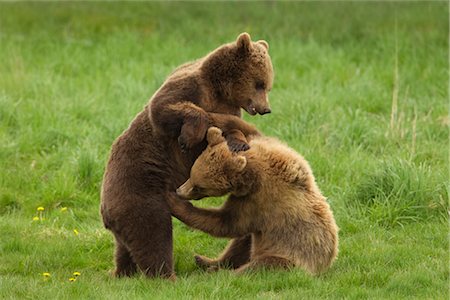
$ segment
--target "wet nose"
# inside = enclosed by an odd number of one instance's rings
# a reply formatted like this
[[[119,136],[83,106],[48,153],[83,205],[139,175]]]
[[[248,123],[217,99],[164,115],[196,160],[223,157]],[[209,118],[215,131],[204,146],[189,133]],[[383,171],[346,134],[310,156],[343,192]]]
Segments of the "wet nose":
[[[262,115],[266,114],[271,113],[271,109],[270,108],[266,108],[262,111],[261,115]]]

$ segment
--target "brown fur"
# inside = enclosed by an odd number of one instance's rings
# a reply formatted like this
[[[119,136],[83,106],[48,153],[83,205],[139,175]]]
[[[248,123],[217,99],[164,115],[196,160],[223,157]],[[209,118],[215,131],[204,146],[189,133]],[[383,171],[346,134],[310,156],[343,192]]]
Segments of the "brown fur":
[[[103,180],[101,200],[101,212],[104,224],[114,235],[116,243],[116,252],[115,257],[116,267],[115,276],[130,276],[140,269],[149,277],[160,276],[173,278],[172,243],[172,230],[171,215],[166,199],[168,192],[173,191],[189,177],[189,172],[194,161],[206,146],[204,138],[207,128],[213,125],[222,128],[232,150],[247,150],[246,137],[259,134],[256,128],[240,119],[240,108],[245,108],[253,114],[253,106],[257,112],[264,113],[268,109],[267,94],[272,84],[272,69],[265,42],[251,42],[249,35],[244,33],[239,36],[236,42],[223,45],[203,58],[180,67],[172,73],[152,98],[149,104],[134,119],[127,130],[114,142]],[[254,85],[261,80],[265,82],[264,90]]]
[[[275,139],[266,137],[256,137],[250,141],[250,150],[237,154],[230,152],[220,130],[211,127],[208,131],[208,147],[199,157],[193,165],[190,178],[177,190],[178,196],[187,199],[199,199],[206,196],[220,196],[230,193],[229,197],[222,207],[217,209],[203,209],[195,207],[188,201],[178,200],[174,194],[170,199],[169,204],[174,215],[189,226],[201,230],[214,236],[234,238],[228,248],[218,259],[214,260],[197,255],[196,260],[199,265],[209,267],[228,265],[240,272],[250,268],[265,267],[282,267],[299,266],[313,274],[317,274],[326,270],[333,263],[338,251],[338,229],[329,206],[316,184],[310,166],[304,158],[287,146]]]
[[[272,89],[273,77],[272,65],[267,51],[268,47],[266,41],[251,42],[249,34],[243,33],[238,38],[236,42],[224,45],[199,60],[183,65],[174,71],[164,85],[156,92],[151,102],[151,118],[156,132],[164,136],[177,137],[182,149],[189,149],[201,142],[204,138],[207,129],[219,118],[227,119],[228,115],[241,116],[241,108],[245,109],[250,115],[269,113],[268,92]],[[239,150],[246,146],[246,142],[239,133],[234,132],[228,140],[230,149]],[[217,113],[213,118],[207,112],[213,112]],[[229,136],[229,132],[223,131]],[[255,133],[255,129],[250,133]]]

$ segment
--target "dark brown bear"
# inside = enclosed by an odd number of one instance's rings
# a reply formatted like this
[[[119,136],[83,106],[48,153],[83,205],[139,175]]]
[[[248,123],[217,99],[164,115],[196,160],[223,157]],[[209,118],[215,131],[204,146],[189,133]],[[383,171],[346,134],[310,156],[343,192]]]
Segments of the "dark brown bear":
[[[203,58],[181,66],[172,73],[152,98],[147,106],[134,119],[127,130],[114,142],[103,180],[101,200],[101,212],[104,224],[114,235],[116,244],[114,276],[129,276],[135,273],[139,267],[147,277],[161,276],[174,278],[172,255],[172,229],[171,216],[167,201],[167,195],[188,179],[191,167],[195,160],[206,147],[205,135],[208,128],[213,125],[221,128],[231,150],[235,151],[249,149],[245,139],[251,135],[258,135],[258,130],[240,119],[242,107],[251,115],[269,113],[268,94],[272,86],[273,76],[272,64],[268,52],[268,44],[264,41],[252,42],[248,33],[242,33],[235,42],[223,45]]]

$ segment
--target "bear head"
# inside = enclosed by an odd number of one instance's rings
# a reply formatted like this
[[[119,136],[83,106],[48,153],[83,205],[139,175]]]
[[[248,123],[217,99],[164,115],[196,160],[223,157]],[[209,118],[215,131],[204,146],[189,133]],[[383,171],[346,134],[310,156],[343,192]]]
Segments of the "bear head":
[[[190,178],[181,186],[177,190],[177,194],[182,198],[191,200],[192,199],[197,200],[209,196],[214,196],[219,197],[233,192],[234,188],[232,182],[239,173],[243,172],[247,164],[247,159],[243,156],[230,151],[220,129],[215,127],[209,127],[207,135],[208,146],[197,159],[191,169]]]
[[[268,52],[269,46],[267,42],[263,40],[253,42],[248,32],[240,34],[235,42],[224,45],[215,50],[208,55],[202,65],[201,69],[204,79],[209,81],[214,91],[214,96],[227,103],[221,103],[244,109],[250,115],[271,113],[269,102],[268,95],[272,87],[274,74],[271,59]]]

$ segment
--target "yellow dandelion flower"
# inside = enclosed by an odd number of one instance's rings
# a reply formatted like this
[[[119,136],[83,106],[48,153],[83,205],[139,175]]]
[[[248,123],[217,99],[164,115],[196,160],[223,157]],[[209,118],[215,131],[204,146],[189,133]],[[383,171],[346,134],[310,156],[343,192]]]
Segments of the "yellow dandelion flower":
[[[79,233],[77,229],[74,229],[73,231],[75,235],[79,235]]]
[[[45,208],[41,206],[37,208],[37,211],[44,211],[45,209]]]
[[[67,211],[67,207],[63,207],[59,210],[62,212],[63,212]]]
[[[39,217],[37,216],[35,216],[35,218],[34,216],[32,220],[35,221],[39,221]]]
[[[76,278],[71,277],[70,279],[69,277],[69,281],[72,282],[76,281]]]
[[[51,274],[47,272],[42,273],[43,276],[47,278],[52,276],[51,275]]]
[[[75,272],[72,274],[76,277],[81,275],[81,273],[79,272]]]

